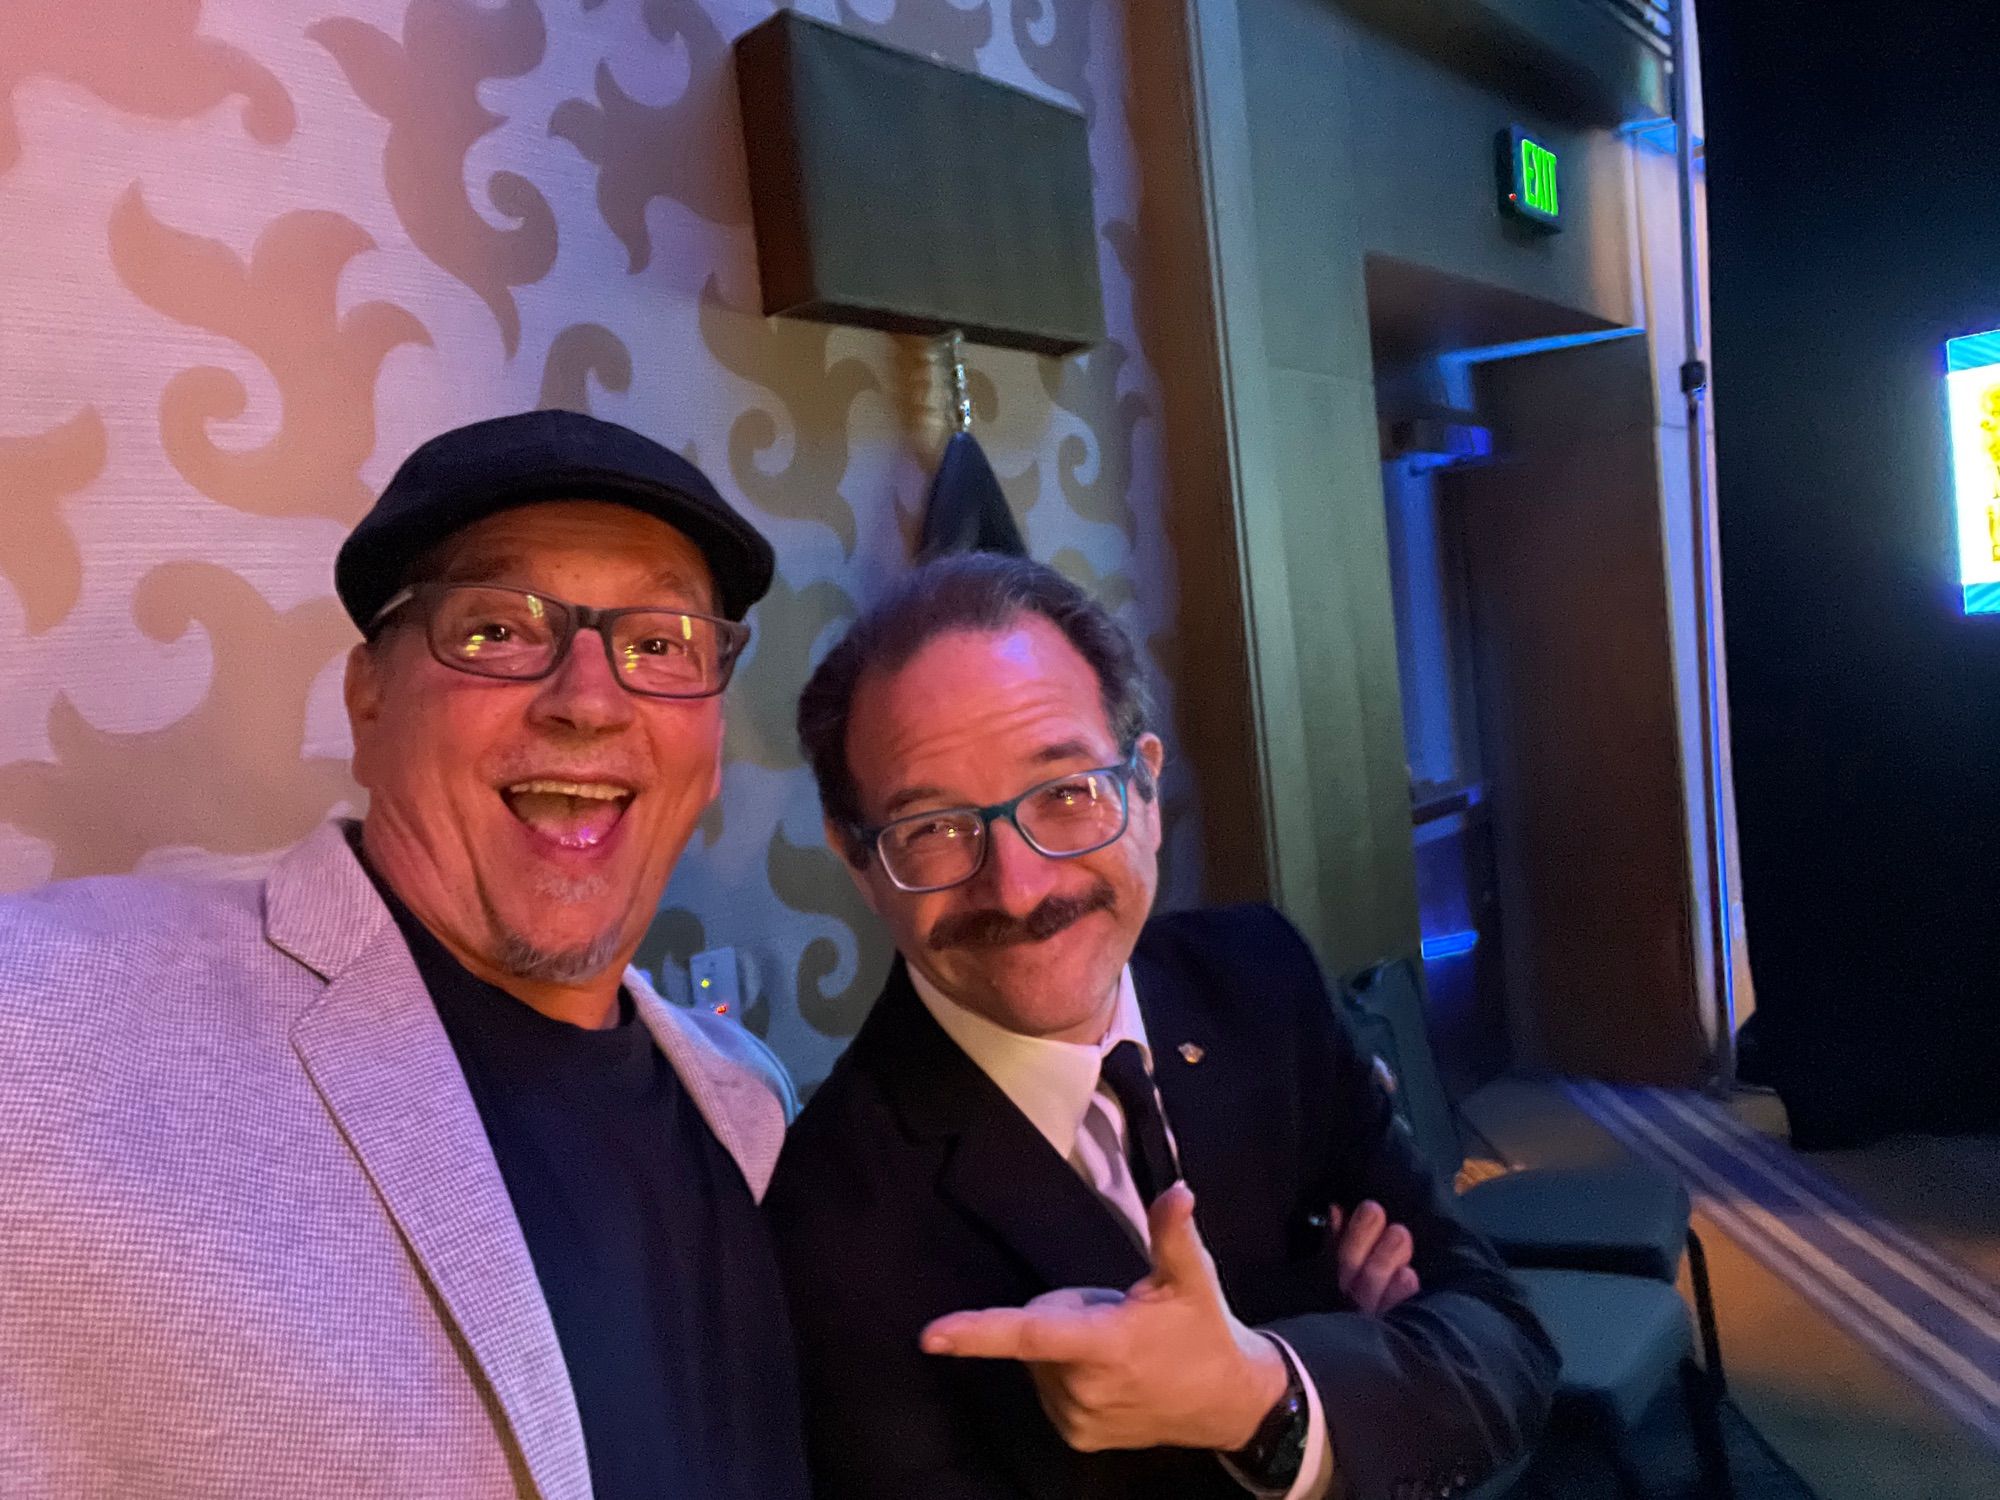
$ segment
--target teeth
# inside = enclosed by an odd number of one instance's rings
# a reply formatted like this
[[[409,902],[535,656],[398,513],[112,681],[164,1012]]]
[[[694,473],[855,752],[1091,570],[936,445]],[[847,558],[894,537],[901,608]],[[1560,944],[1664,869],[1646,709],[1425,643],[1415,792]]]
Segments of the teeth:
[[[547,779],[537,779],[514,784],[505,788],[508,795],[551,794],[605,801],[625,801],[633,795],[627,788],[605,783],[588,783]]]

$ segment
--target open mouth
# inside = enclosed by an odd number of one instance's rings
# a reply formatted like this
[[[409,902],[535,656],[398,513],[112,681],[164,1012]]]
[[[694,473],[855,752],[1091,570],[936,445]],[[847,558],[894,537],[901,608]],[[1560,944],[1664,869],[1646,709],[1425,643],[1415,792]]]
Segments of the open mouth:
[[[590,849],[604,841],[616,827],[636,794],[631,788],[610,783],[535,778],[501,788],[501,795],[512,814],[525,826],[547,840],[567,849]]]

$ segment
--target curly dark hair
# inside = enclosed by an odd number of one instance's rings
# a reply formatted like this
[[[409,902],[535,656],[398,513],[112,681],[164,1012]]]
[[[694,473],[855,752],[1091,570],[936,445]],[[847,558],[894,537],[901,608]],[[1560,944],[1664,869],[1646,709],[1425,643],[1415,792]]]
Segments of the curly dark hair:
[[[1153,706],[1145,672],[1133,641],[1112,616],[1085,591],[1052,568],[1026,559],[983,552],[945,556],[924,564],[901,579],[858,618],[810,676],[796,711],[798,736],[816,779],[823,809],[830,823],[847,835],[846,856],[858,866],[867,862],[860,838],[865,825],[847,756],[847,733],[854,694],[865,673],[900,669],[934,638],[953,631],[999,632],[1025,615],[1040,615],[1055,625],[1095,671],[1108,724],[1122,755],[1129,756],[1152,726]],[[1142,761],[1134,784],[1143,797],[1154,794],[1150,775]]]

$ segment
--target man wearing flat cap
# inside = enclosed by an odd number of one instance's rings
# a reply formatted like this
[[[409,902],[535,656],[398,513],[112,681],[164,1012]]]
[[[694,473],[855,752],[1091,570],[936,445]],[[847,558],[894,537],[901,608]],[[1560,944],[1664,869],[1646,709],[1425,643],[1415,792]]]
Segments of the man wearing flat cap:
[[[259,883],[193,883],[119,877],[64,883],[0,903],[0,1495],[77,1497],[791,1497],[806,1495],[790,1334],[758,1206],[783,1134],[782,1107],[733,1024],[664,1004],[629,964],[695,822],[719,790],[723,692],[773,570],[770,547],[693,466],[636,433],[583,415],[541,411],[446,432],[412,454],[339,552],[335,588],[364,637],[349,659],[345,693],[368,815],[314,832]]]

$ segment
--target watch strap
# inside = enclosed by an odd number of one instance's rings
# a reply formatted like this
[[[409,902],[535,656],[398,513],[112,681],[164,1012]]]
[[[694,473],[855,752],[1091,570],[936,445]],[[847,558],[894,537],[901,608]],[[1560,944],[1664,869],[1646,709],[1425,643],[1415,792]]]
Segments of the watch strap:
[[[1250,1441],[1242,1448],[1223,1456],[1249,1486],[1278,1495],[1288,1494],[1302,1469],[1310,1427],[1310,1407],[1297,1364],[1282,1342],[1268,1334],[1260,1334],[1272,1341],[1284,1360],[1288,1379],[1283,1395],[1266,1414]]]

